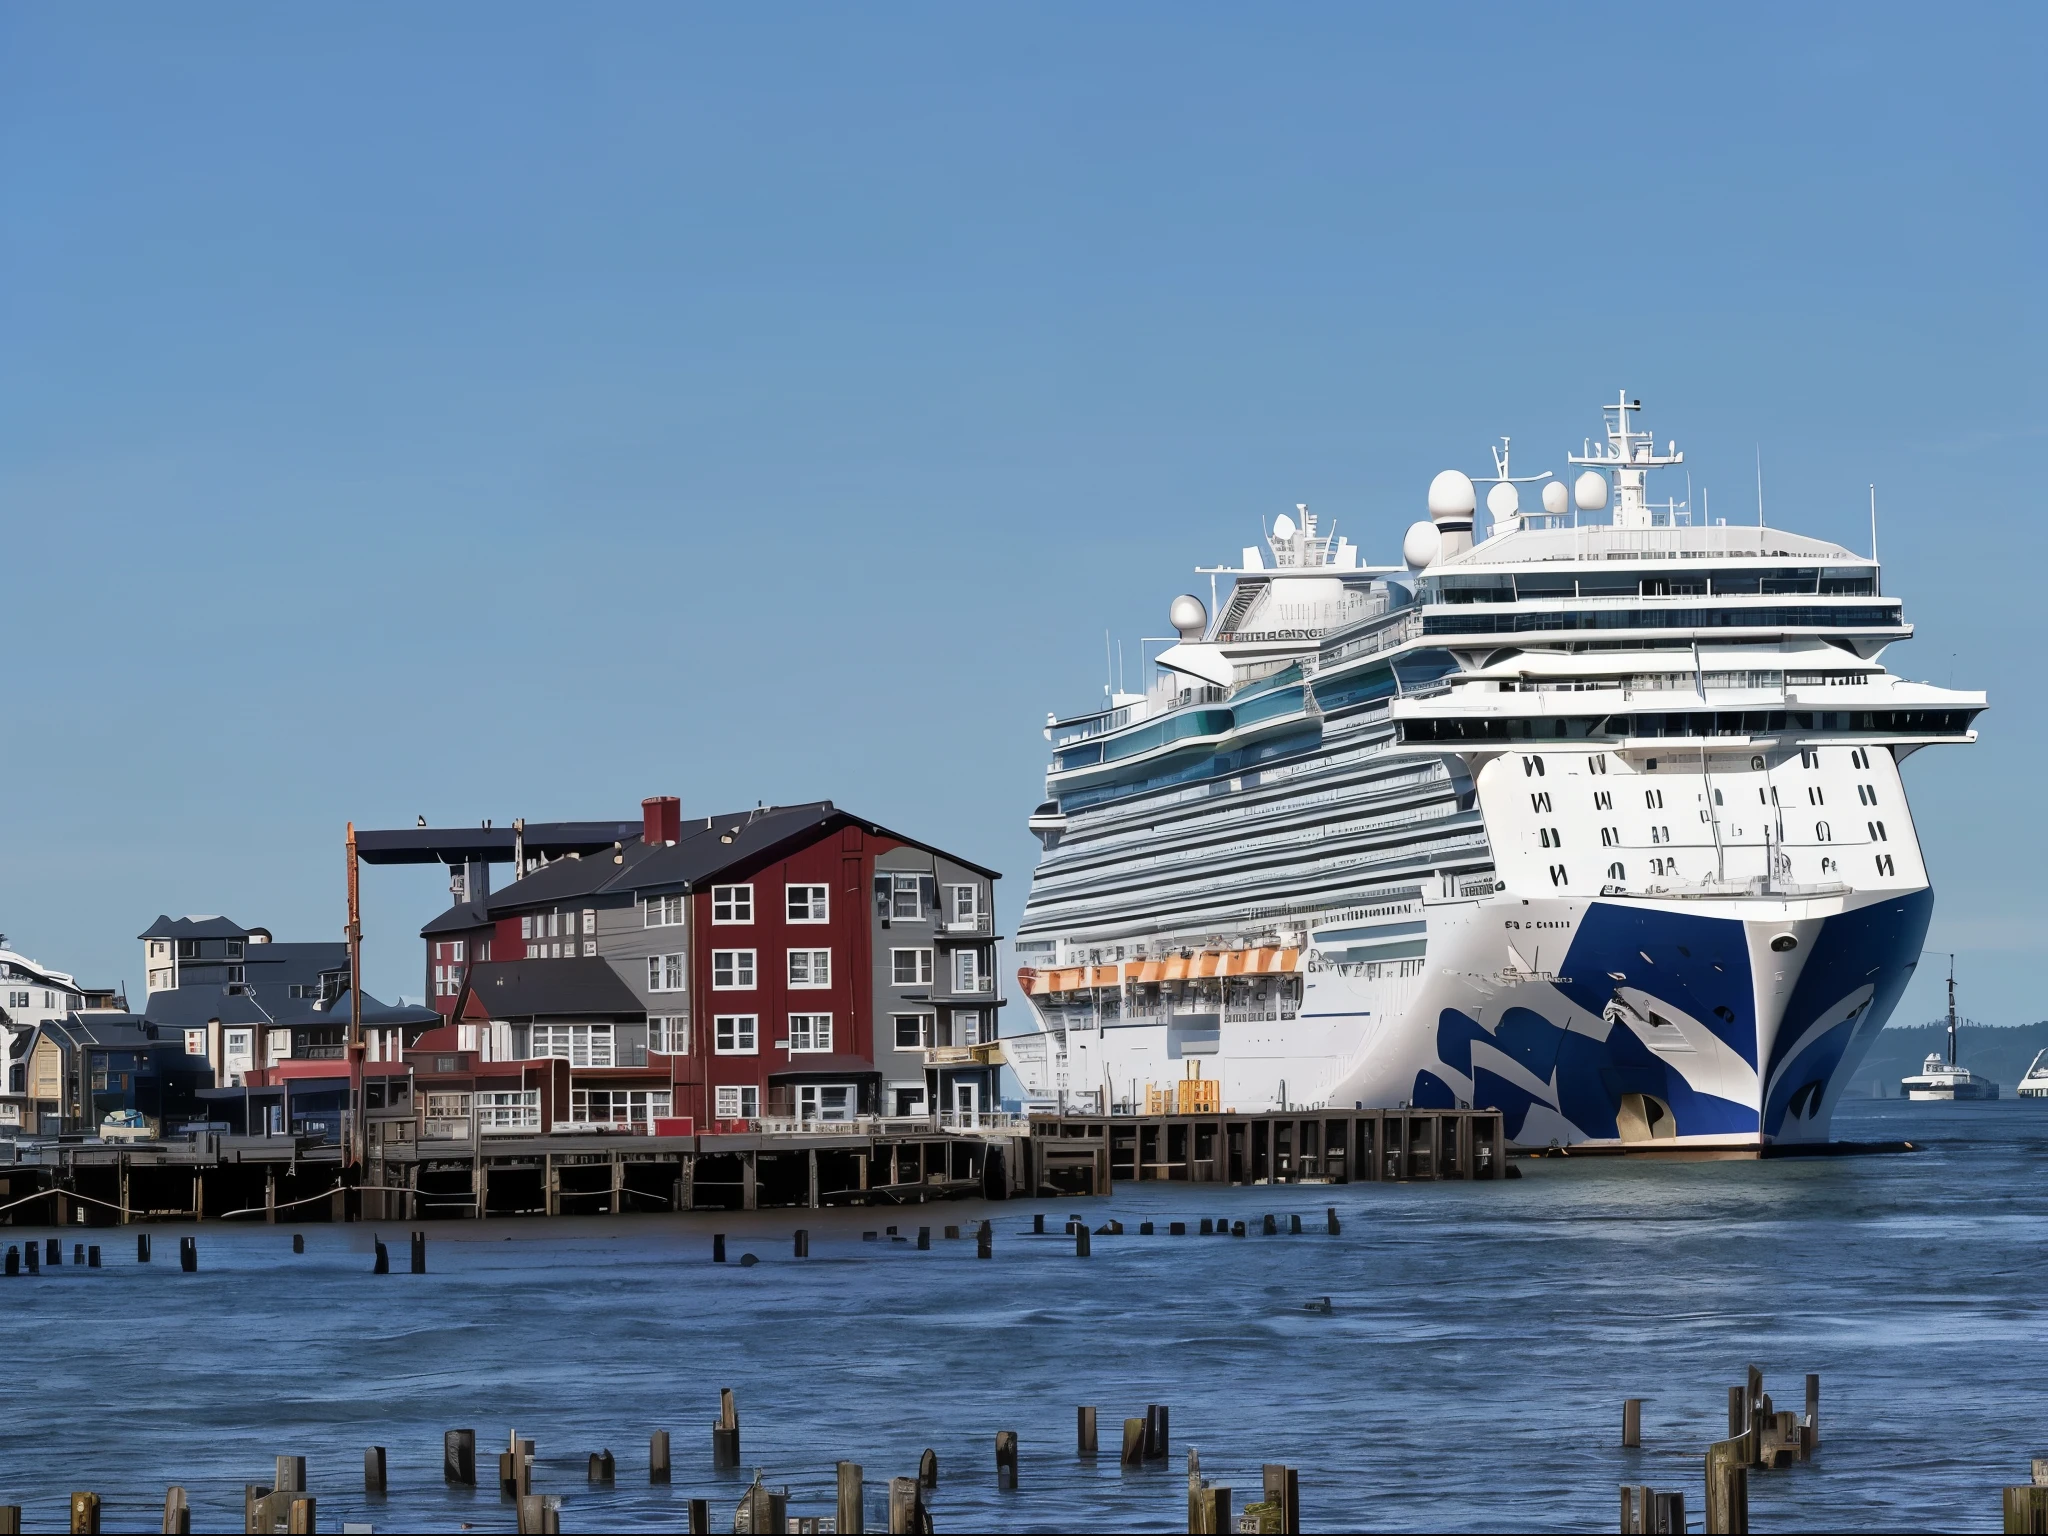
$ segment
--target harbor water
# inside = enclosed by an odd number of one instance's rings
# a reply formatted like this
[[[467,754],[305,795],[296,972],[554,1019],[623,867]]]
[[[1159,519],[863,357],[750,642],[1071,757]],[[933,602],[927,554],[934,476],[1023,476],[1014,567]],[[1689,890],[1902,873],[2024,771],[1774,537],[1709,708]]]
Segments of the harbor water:
[[[0,1502],[23,1504],[27,1529],[63,1529],[70,1489],[99,1491],[105,1530],[156,1530],[167,1483],[189,1489],[195,1530],[240,1529],[244,1484],[269,1481],[274,1455],[304,1455],[323,1531],[357,1520],[382,1530],[512,1530],[492,1477],[511,1430],[537,1442],[534,1491],[562,1494],[564,1531],[683,1530],[686,1499],[708,1496],[723,1530],[754,1467],[789,1491],[792,1515],[831,1515],[835,1461],[864,1464],[870,1529],[885,1529],[887,1483],[936,1449],[941,1482],[928,1498],[938,1531],[1184,1530],[1187,1447],[1241,1508],[1258,1497],[1260,1463],[1295,1465],[1309,1530],[1612,1530],[1622,1482],[1683,1489],[1697,1529],[1701,1451],[1726,1431],[1726,1389],[1755,1361],[1781,1407],[1803,1408],[1803,1374],[1822,1373],[1822,1447],[1813,1464],[1751,1475],[1751,1517],[1757,1530],[1996,1530],[2001,1484],[2028,1481],[2030,1457],[2048,1454],[2048,1102],[1847,1103],[1836,1119],[1839,1137],[1915,1142],[1915,1153],[1763,1161],[1533,1160],[1520,1181],[1258,1188],[1120,1186],[1112,1199],[753,1215],[432,1222],[427,1276],[408,1275],[403,1227],[383,1229],[397,1274],[371,1274],[371,1227],[204,1225],[197,1275],[179,1273],[176,1226],[155,1228],[154,1263],[138,1265],[130,1230],[67,1229],[62,1268],[0,1282],[16,1360],[0,1438]],[[1121,1422],[1156,1402],[1171,1409],[1170,1459],[1121,1470]],[[723,1385],[738,1394],[745,1473],[713,1473],[709,1433]],[[480,1488],[443,1484],[442,1433],[476,1429]],[[1273,1212],[1283,1236],[1170,1237],[1167,1221],[1257,1220]],[[1079,1260],[1060,1229],[1069,1213],[1126,1225]],[[1020,1488],[996,1491],[992,1444],[1003,1428],[1020,1435]],[[1075,1406],[1099,1408],[1102,1458],[1076,1460]],[[671,1432],[674,1482],[648,1485],[648,1433]],[[362,1493],[363,1448],[388,1447],[389,1494]],[[1623,1398],[1644,1398],[1642,1450],[1619,1448]],[[608,1447],[618,1459],[614,1488],[587,1485],[586,1457]],[[976,1260],[972,1223],[994,1220],[995,1259]],[[101,1244],[104,1268],[74,1267],[71,1244]],[[726,1233],[732,1263],[710,1263],[712,1232]],[[811,1230],[811,1258],[792,1258],[791,1233]],[[907,1242],[863,1240],[893,1222]],[[1343,1233],[1321,1231],[1334,1203]]]

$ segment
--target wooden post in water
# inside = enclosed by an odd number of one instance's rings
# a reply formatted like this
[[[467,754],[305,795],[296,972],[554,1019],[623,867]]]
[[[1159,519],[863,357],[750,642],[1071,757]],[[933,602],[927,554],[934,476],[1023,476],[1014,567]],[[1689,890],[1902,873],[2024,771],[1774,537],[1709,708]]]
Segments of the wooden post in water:
[[[1227,1533],[1233,1531],[1232,1506],[1232,1489],[1226,1485],[1205,1484],[1201,1495],[1204,1505],[1202,1528],[1207,1533]]]
[[[94,1491],[74,1491],[70,1497],[70,1522],[69,1529],[73,1536],[97,1536],[100,1530],[100,1498]]]
[[[17,1505],[0,1505],[0,1536],[21,1536],[21,1507]]]
[[[1710,1445],[1705,1458],[1705,1530],[1708,1536],[1745,1536],[1748,1531],[1747,1490],[1748,1448],[1742,1435]]]
[[[799,1229],[794,1233],[793,1246],[793,1256],[797,1259],[806,1259],[809,1255],[809,1232],[805,1229]]]
[[[389,1257],[386,1245],[378,1238],[373,1236],[374,1253],[373,1274],[388,1274],[390,1270]]]
[[[1806,1422],[1811,1430],[1811,1447],[1817,1449],[1820,1443],[1820,1374],[1808,1373],[1805,1379],[1805,1400]]]
[[[1093,1459],[1098,1455],[1097,1410],[1092,1406],[1082,1406],[1077,1409],[1077,1455],[1084,1459]]]
[[[1622,1425],[1622,1447],[1627,1448],[1639,1448],[1641,1444],[1641,1412],[1642,1400],[1638,1398],[1624,1399]]]
[[[898,1477],[891,1480],[889,1491],[889,1530],[892,1536],[920,1536],[923,1526],[923,1512],[919,1487],[915,1478]]]
[[[1143,1463],[1146,1426],[1146,1420],[1141,1418],[1125,1418],[1120,1460],[1123,1466],[1139,1466]]]
[[[669,1433],[665,1430],[657,1430],[650,1435],[650,1484],[668,1484],[671,1480],[670,1451]]]
[[[444,1433],[444,1481],[462,1486],[475,1486],[475,1431],[471,1429],[451,1429]]]
[[[864,1484],[863,1469],[860,1464],[843,1461],[837,1464],[836,1531],[859,1536],[864,1532]]]
[[[938,1459],[934,1449],[928,1448],[921,1454],[917,1476],[920,1486],[924,1488],[936,1488],[938,1484]]]
[[[995,1455],[998,1489],[1016,1490],[1018,1483],[1019,1444],[1016,1432],[1005,1430],[997,1433],[996,1438]]]
[[[137,1234],[137,1263],[151,1263],[150,1234],[145,1232]]]
[[[413,1231],[410,1235],[410,1272],[414,1274],[427,1274],[427,1239],[424,1231]]]
[[[588,1458],[587,1480],[590,1484],[608,1486],[615,1482],[615,1458],[608,1448],[596,1453],[591,1453]]]
[[[688,1501],[688,1529],[692,1536],[709,1536],[710,1527],[708,1499],[694,1498]]]
[[[2048,1532],[2048,1486],[2037,1483],[2004,1487],[2002,1497],[2003,1531],[2017,1536]]]
[[[382,1494],[386,1492],[386,1449],[380,1445],[366,1448],[364,1456],[364,1481],[366,1493]]]
[[[929,1251],[931,1244],[931,1228],[927,1226],[919,1226],[916,1244],[917,1249],[921,1251]]]
[[[1085,1223],[1074,1225],[1075,1249],[1075,1257],[1086,1258],[1091,1256],[1091,1235]]]
[[[191,1236],[180,1237],[180,1266],[182,1273],[197,1273],[198,1264],[196,1238]]]
[[[294,1233],[292,1239],[292,1250],[294,1254],[303,1254],[305,1250],[304,1237],[303,1233]]]
[[[1294,1468],[1281,1464],[1265,1464],[1262,1468],[1263,1501],[1280,1509],[1281,1529],[1285,1536],[1298,1536],[1301,1531],[1299,1503],[1298,1473]]]
[[[1168,1406],[1153,1404],[1148,1405],[1144,1423],[1144,1456],[1146,1460],[1164,1459],[1169,1455]]]
[[[976,1239],[978,1259],[993,1259],[993,1235],[992,1222],[984,1219],[979,1226]]]
[[[1341,1235],[1342,1228],[1336,1207],[1329,1207],[1327,1211],[1327,1235],[1336,1236]]]
[[[712,1262],[716,1263],[726,1263],[726,1243],[724,1234],[713,1234]]]
[[[714,1467],[718,1469],[736,1469],[740,1464],[740,1431],[735,1399],[731,1388],[722,1388],[720,1394],[720,1416],[713,1428]]]
[[[167,1488],[162,1517],[162,1536],[191,1536],[191,1513],[186,1489],[178,1484]]]
[[[287,1530],[290,1536],[313,1536],[317,1529],[316,1518],[316,1499],[310,1495],[299,1494],[290,1498],[287,1516]]]

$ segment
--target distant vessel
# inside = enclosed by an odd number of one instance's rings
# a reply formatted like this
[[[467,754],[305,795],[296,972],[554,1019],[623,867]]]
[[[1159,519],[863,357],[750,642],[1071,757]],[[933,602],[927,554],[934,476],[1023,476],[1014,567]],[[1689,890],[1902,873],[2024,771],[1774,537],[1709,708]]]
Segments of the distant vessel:
[[[2017,1091],[2019,1097],[2027,1097],[2048,1099],[2048,1049],[2039,1053],[2019,1084]]]
[[[1938,1053],[1928,1054],[1920,1073],[1902,1078],[1901,1083],[1903,1096],[1914,1101],[1996,1100],[2000,1094],[1997,1082],[1977,1078],[1957,1061],[1957,1019],[1952,954],[1948,982],[1947,1035],[1947,1060]],[[2041,1069],[2041,1060],[2038,1056],[2035,1065],[2028,1074],[2030,1078]],[[2044,1083],[2041,1092],[2048,1095],[2048,1083]]]

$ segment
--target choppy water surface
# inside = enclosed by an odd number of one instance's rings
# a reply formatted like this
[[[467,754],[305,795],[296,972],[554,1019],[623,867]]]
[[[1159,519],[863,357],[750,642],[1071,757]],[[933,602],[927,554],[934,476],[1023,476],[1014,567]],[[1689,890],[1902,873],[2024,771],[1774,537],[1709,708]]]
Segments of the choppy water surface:
[[[1782,1404],[1802,1407],[1802,1373],[1822,1372],[1824,1448],[1815,1465],[1752,1477],[1756,1529],[1997,1529],[1998,1490],[2048,1451],[2048,1104],[1852,1104],[1838,1118],[1838,1135],[1914,1139],[1916,1154],[1719,1164],[1603,1160],[1525,1163],[1520,1181],[1462,1184],[1197,1190],[1179,1184],[1122,1187],[1113,1200],[901,1211],[433,1224],[427,1277],[370,1274],[369,1229],[306,1226],[307,1253],[290,1252],[290,1227],[200,1229],[202,1273],[181,1276],[174,1227],[159,1228],[148,1267],[125,1232],[70,1233],[60,1272],[1,1282],[11,1354],[9,1408],[0,1424],[0,1501],[27,1505],[29,1529],[61,1529],[73,1487],[102,1493],[106,1529],[156,1529],[166,1482],[190,1489],[197,1529],[240,1529],[242,1489],[283,1452],[307,1456],[323,1530],[357,1519],[382,1530],[510,1530],[511,1506],[488,1489],[456,1493],[442,1485],[441,1432],[475,1427],[485,1482],[511,1428],[537,1441],[536,1489],[564,1495],[564,1530],[680,1530],[686,1500],[714,1499],[714,1527],[729,1528],[739,1476],[713,1474],[709,1428],[722,1384],[738,1390],[746,1462],[790,1487],[792,1514],[830,1514],[836,1460],[865,1464],[872,1528],[885,1528],[886,1483],[935,1447],[943,1480],[932,1502],[938,1530],[1183,1530],[1185,1448],[1198,1446],[1207,1473],[1256,1498],[1261,1462],[1299,1466],[1305,1524],[1312,1529],[1567,1530],[1613,1528],[1617,1484],[1642,1481],[1686,1490],[1699,1520],[1699,1451],[1725,1431],[1725,1389],[1755,1360]],[[1342,1235],[1242,1239],[1134,1235],[1139,1221],[1302,1213],[1312,1229],[1333,1201]],[[1124,1473],[1114,1451],[1123,1417],[1170,1405],[1174,1455],[1165,1467]],[[1117,1216],[1132,1235],[1094,1239],[1094,1257],[1074,1258],[1070,1238],[1029,1236],[1030,1215]],[[998,1494],[991,1471],[997,1429],[1016,1429],[1022,1440],[1022,1488]],[[1104,1458],[1091,1466],[1074,1457],[1074,1407],[1099,1407]],[[977,1262],[972,1241],[945,1242],[942,1224],[993,1216],[994,1262]],[[665,1427],[673,1437],[675,1482],[646,1482],[647,1436]],[[1643,1396],[1645,1450],[1618,1449],[1621,1399]],[[366,1444],[389,1447],[390,1495],[361,1493]],[[935,1225],[934,1245],[863,1243],[862,1230]],[[608,1446],[619,1458],[615,1489],[585,1484],[585,1457]],[[708,1262],[712,1230],[762,1262],[750,1268]],[[69,1241],[89,1235],[107,1255],[102,1271],[70,1265]],[[791,1259],[790,1232],[807,1225],[811,1258]]]

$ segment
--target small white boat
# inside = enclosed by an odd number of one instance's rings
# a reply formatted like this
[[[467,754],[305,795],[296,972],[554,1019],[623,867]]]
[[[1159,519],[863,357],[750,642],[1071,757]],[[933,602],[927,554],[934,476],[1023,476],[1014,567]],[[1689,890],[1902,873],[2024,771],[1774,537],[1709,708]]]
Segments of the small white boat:
[[[2039,1053],[2019,1084],[2017,1091],[2019,1097],[2048,1099],[2048,1049]]]
[[[1999,1086],[1995,1081],[1977,1078],[1957,1061],[1957,1016],[1955,1004],[1955,983],[1952,956],[1948,980],[1947,1059],[1938,1052],[1928,1053],[1920,1073],[1901,1079],[1902,1096],[1913,1101],[1973,1101],[1996,1100],[1999,1096]],[[2035,1069],[2042,1064],[2037,1056]]]

